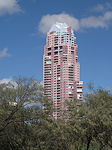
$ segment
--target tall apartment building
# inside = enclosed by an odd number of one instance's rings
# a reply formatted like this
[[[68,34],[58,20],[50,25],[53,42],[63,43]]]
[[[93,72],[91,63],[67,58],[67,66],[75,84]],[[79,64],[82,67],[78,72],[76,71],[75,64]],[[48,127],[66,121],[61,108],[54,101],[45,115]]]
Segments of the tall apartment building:
[[[60,115],[60,111],[64,110],[64,104],[67,99],[71,99],[75,97],[81,101],[83,100],[83,81],[80,81],[80,65],[78,61],[78,46],[76,43],[76,38],[73,31],[70,26],[69,26],[65,23],[57,23],[52,26],[50,30],[47,34],[46,44],[44,49],[43,64],[43,84],[45,91],[45,95],[49,98],[51,98],[56,109],[56,110],[53,115],[56,119],[61,116]]]

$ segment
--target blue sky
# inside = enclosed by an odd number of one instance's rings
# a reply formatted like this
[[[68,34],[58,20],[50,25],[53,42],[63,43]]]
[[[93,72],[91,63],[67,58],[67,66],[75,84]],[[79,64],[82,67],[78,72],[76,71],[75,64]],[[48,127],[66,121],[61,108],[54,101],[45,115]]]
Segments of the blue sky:
[[[25,77],[33,77],[42,82],[42,67],[43,59],[44,47],[46,40],[46,33],[49,29],[51,25],[57,21],[61,22],[65,22],[70,25],[71,25],[74,31],[77,38],[77,43],[79,46],[78,52],[79,54],[79,59],[81,67],[81,80],[83,80],[85,85],[91,82],[96,86],[101,86],[105,88],[112,88],[112,39],[112,0],[48,0],[0,0],[0,80],[12,78],[20,76]]]

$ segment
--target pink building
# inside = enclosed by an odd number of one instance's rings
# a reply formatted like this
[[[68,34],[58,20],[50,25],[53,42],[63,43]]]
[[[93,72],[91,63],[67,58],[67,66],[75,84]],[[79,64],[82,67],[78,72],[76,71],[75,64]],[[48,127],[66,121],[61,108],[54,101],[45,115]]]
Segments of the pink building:
[[[47,34],[46,44],[44,49],[43,64],[43,83],[45,91],[45,95],[53,100],[53,103],[56,108],[56,112],[53,114],[56,119],[60,116],[60,112],[65,109],[64,108],[64,104],[65,100],[74,98],[75,97],[81,101],[83,100],[83,81],[80,81],[80,65],[78,61],[78,47],[76,43],[76,38],[74,35],[73,31],[70,26],[69,26],[65,23],[57,23],[52,26],[50,30]]]

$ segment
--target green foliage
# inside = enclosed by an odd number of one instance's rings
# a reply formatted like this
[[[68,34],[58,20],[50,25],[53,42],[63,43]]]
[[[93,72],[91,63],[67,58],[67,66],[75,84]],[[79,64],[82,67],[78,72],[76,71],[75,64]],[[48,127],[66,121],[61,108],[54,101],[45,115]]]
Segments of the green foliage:
[[[43,91],[42,87],[40,83],[32,79],[19,79],[13,83],[3,84],[0,85],[0,150],[111,150],[112,148],[112,96],[109,92],[102,89],[94,90],[90,93],[85,96],[85,102],[83,103],[75,99],[67,103],[66,110],[63,115],[60,119],[55,120],[52,115],[55,110],[53,107],[52,101],[43,96]]]
[[[100,88],[100,89],[92,91],[92,93],[86,95],[85,98],[85,103],[83,103],[76,113],[76,109],[72,109],[70,116],[71,116],[70,121],[71,119],[70,124],[73,132],[74,131],[74,143],[77,141],[77,149],[87,149],[85,150],[91,149],[95,149],[104,150],[108,149],[108,150],[112,149],[112,96],[109,92],[104,90]],[[77,139],[76,138],[77,136]],[[76,147],[76,144],[75,145]]]

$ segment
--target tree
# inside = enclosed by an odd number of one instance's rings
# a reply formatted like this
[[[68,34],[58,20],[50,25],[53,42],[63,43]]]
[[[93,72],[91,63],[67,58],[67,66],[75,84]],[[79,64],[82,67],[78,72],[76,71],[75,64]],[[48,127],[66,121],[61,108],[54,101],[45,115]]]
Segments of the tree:
[[[47,150],[51,149],[54,150],[60,150],[68,149],[67,139],[69,134],[67,132],[67,126],[66,126],[64,121],[62,120],[55,120],[52,115],[53,111],[54,111],[53,107],[52,102],[45,97],[43,97],[43,91],[42,87],[39,82],[36,81],[32,79],[19,79],[13,83],[3,84],[0,85],[0,146],[1,150],[19,150],[17,149],[25,150],[29,150],[33,149],[40,150],[42,149]],[[44,106],[44,111],[43,109]]]
[[[101,89],[96,90],[92,90],[92,92],[88,94],[86,94],[85,99],[85,101],[81,107],[79,109],[77,113],[76,109],[72,109],[71,114],[71,119],[70,117],[71,122],[70,125],[72,130],[75,131],[73,139],[74,139],[74,145],[76,145],[76,138],[77,136],[78,148],[76,148],[82,149],[80,148],[88,150],[91,149],[96,149],[103,150],[108,149],[108,150],[112,148],[112,96],[109,92],[104,90],[100,88]]]
[[[39,82],[36,81],[32,79],[18,79],[18,80],[12,83],[11,82],[7,84],[1,84],[0,87],[0,148],[3,149],[22,149],[26,149],[30,143],[30,130],[31,128],[30,123],[31,123],[36,120],[38,120],[38,116],[37,113],[34,113],[34,108],[29,106],[32,105],[35,101],[35,112],[37,112],[41,111],[41,107],[39,105],[43,103],[42,92],[42,87]]]
[[[66,108],[67,108],[60,119],[55,120],[52,115],[54,110],[53,106],[52,101],[43,96],[43,91],[42,87],[40,83],[33,79],[19,79],[12,83],[4,84],[0,84],[0,149],[3,150],[64,150],[108,150],[112,149],[112,96],[109,92],[102,89],[94,90],[90,93],[85,95],[85,103],[79,103],[79,100],[75,99],[67,104]]]

